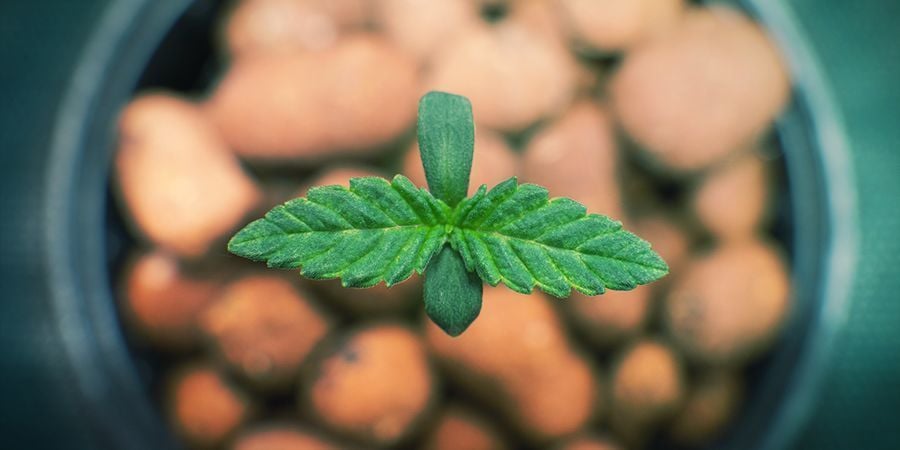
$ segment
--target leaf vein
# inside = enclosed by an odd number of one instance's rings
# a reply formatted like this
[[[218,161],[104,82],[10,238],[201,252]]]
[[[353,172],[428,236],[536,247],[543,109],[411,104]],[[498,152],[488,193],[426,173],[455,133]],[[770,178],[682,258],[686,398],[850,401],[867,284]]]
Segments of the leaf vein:
[[[558,229],[571,224],[577,221],[584,219],[588,215],[583,215],[585,216],[578,217],[563,223],[554,226],[547,229],[542,232],[537,236],[533,238],[534,241],[538,241],[542,238],[546,237],[546,235]]]
[[[503,222],[496,224],[491,225],[492,229],[499,230],[512,223],[523,218],[528,215],[533,213],[538,210],[543,208],[549,205],[550,203],[549,199],[543,202],[533,206],[528,209],[529,210],[522,211],[517,215],[510,218]]]
[[[487,255],[494,270],[498,275],[499,280],[498,284],[501,280],[504,284],[508,284],[508,280],[503,274],[500,270],[495,257],[492,252],[488,251]],[[485,248],[490,248],[487,244],[481,237],[479,232],[471,233],[472,239],[480,242]],[[496,286],[497,283],[494,283],[493,286]]]
[[[362,228],[356,228],[353,224],[354,222],[339,210],[333,208],[329,205],[315,200],[307,197],[307,201],[313,204],[315,204],[333,213],[346,222],[352,226],[349,230],[358,230]]]
[[[382,235],[366,250],[361,254],[357,256],[356,260],[349,263],[337,271],[340,277],[342,277],[346,271],[355,265],[363,261],[367,257],[372,254],[375,250],[379,248],[382,242],[386,239],[389,234],[387,233],[382,233]],[[380,278],[383,273],[379,274],[376,272],[374,275]]]
[[[509,200],[516,191],[514,190],[509,194],[508,194],[501,199],[496,203],[485,213],[483,213],[481,218],[477,223],[471,224],[474,226],[479,226],[490,218],[494,213],[498,209]],[[468,218],[468,214],[466,218],[460,223],[465,224],[465,221]]]
[[[642,267],[655,270],[660,270],[657,266],[617,256],[592,253],[587,253],[581,252],[576,249],[554,246],[539,242],[535,240],[521,238],[502,234],[495,231],[485,231],[469,228],[464,228],[460,230],[470,232],[473,236],[477,237],[484,234],[495,234],[503,239],[522,241],[528,245],[533,245],[541,247],[545,249],[551,249],[571,252],[579,256],[579,258],[583,255],[607,259],[632,265],[636,265]],[[486,242],[479,238],[482,243]]]
[[[525,269],[526,272],[531,279],[531,290],[536,285],[540,287],[543,291],[545,285],[535,274],[535,273],[522,257],[513,245],[510,244],[508,238],[504,240],[506,246],[510,249],[510,251],[522,265]]]
[[[429,239],[429,235],[430,235],[432,230],[430,227],[426,232],[425,237],[420,244],[412,260],[413,262],[417,261],[420,257]],[[415,271],[415,267],[412,269]],[[418,272],[421,273],[421,271]]]

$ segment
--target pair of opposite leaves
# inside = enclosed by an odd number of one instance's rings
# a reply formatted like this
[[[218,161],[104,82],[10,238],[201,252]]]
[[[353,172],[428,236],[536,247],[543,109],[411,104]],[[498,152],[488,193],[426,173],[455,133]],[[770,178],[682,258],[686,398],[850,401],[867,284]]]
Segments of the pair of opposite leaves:
[[[228,251],[250,259],[266,261],[269,267],[300,270],[301,275],[314,279],[340,278],[344,287],[367,288],[384,281],[388,287],[407,279],[414,272],[424,274],[424,298],[426,314],[448,334],[458,336],[475,320],[481,308],[482,281],[494,286],[501,282],[518,293],[530,293],[535,286],[556,297],[569,297],[572,288],[587,295],[599,295],[607,289],[628,290],[663,277],[669,268],[646,241],[623,229],[621,223],[599,214],[588,214],[584,206],[568,198],[549,198],[547,190],[534,184],[519,184],[514,176],[489,190],[483,184],[473,196],[466,198],[474,148],[474,127],[470,102],[463,96],[431,91],[419,101],[418,141],[429,190],[418,188],[403,175],[397,175],[390,181],[377,177],[352,178],[349,186],[312,187],[305,198],[294,199],[276,207],[238,232],[228,243]]]

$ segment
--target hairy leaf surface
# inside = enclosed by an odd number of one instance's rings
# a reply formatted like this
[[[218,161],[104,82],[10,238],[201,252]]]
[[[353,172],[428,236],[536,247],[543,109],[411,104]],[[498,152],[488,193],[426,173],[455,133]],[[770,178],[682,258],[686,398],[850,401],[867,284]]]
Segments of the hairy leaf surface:
[[[454,210],[450,243],[462,256],[468,270],[474,270],[487,284],[496,285],[501,282],[517,292],[528,293],[536,286],[555,297],[567,297],[573,288],[587,295],[598,295],[607,289],[628,290],[655,280],[668,273],[668,267],[646,241],[623,229],[621,223],[599,214],[587,214],[585,207],[578,202],[565,198],[550,199],[546,189],[532,184],[519,185],[514,177],[488,191],[484,185],[471,197],[461,202]]]
[[[418,115],[418,139],[419,149],[430,192],[437,198],[442,200],[453,207],[467,196],[468,187],[473,157],[474,137],[475,130],[470,101],[465,97],[441,92],[431,91],[420,99]]]
[[[450,336],[458,336],[473,322],[480,313],[482,301],[483,285],[482,280],[474,273],[466,270],[464,263],[459,254],[447,245],[433,258],[425,274],[423,289],[423,296],[426,314]]]
[[[425,190],[417,188],[405,177],[398,175],[390,182],[378,177],[353,178],[349,189],[341,186],[325,186],[310,189],[306,198],[298,198],[275,207],[262,218],[247,225],[229,241],[228,250],[235,254],[254,260],[266,261],[269,267],[300,270],[303,276],[314,279],[340,278],[345,287],[371,287],[383,281],[390,286],[406,279],[414,272],[422,273],[431,258],[447,240],[446,225],[451,212],[450,208]]]

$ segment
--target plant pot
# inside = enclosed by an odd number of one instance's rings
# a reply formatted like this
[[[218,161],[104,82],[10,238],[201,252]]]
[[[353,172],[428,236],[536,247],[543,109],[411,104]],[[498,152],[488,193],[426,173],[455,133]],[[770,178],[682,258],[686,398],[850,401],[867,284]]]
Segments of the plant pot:
[[[114,306],[112,272],[128,242],[109,195],[111,157],[114,150],[116,116],[138,87],[157,84],[189,90],[209,81],[209,63],[215,56],[210,43],[197,36],[208,36],[217,2],[157,2],[138,0],[109,4],[85,49],[59,110],[52,134],[44,209],[46,225],[42,258],[48,268],[45,284],[49,287],[54,330],[60,334],[69,384],[65,390],[73,394],[97,441],[107,448],[178,448],[146,387],[152,375],[128,346]],[[713,447],[730,448],[782,448],[788,445],[806,420],[821,385],[821,375],[827,364],[848,303],[856,253],[857,232],[851,159],[840,122],[804,35],[784,4],[775,1],[755,0],[745,5],[771,32],[792,64],[794,100],[777,125],[779,142],[784,150],[789,186],[784,218],[794,283],[793,308],[784,332],[768,357],[753,367],[752,381],[744,408],[726,435]]]

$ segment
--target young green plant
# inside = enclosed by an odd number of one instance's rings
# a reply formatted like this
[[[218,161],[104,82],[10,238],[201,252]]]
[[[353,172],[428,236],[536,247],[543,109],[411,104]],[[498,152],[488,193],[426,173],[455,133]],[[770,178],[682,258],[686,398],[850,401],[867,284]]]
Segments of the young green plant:
[[[402,174],[390,180],[373,177],[351,178],[349,187],[329,186],[311,188],[305,198],[294,199],[272,209],[264,217],[248,224],[229,241],[228,250],[240,256],[266,262],[270,268],[298,269],[303,276],[314,279],[340,278],[344,287],[367,288],[383,282],[389,287],[407,279],[415,272],[424,275],[424,302],[427,315],[448,334],[458,336],[475,320],[481,309],[483,281],[495,287],[501,282],[514,291],[528,294],[536,287],[558,298],[568,297],[572,289],[592,297],[608,290],[628,290],[658,279],[668,273],[668,267],[647,242],[622,228],[622,223],[598,214],[588,214],[584,206],[568,198],[550,198],[546,189],[532,184],[519,184],[514,176],[489,190],[483,184],[471,197],[467,197],[474,147],[474,126],[470,102],[464,97],[441,92],[430,92],[420,100],[418,120],[418,141],[429,190],[418,188]]]

